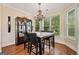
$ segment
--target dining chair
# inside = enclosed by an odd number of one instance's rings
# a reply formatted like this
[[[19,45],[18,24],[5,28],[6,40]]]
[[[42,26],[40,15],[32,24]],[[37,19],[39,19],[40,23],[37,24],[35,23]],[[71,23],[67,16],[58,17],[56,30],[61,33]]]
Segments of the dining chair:
[[[40,40],[39,38],[38,40],[36,33],[31,33],[29,34],[30,42],[31,42],[30,45],[30,50],[29,48],[30,52],[29,54],[31,54],[31,52],[32,52],[37,55],[38,54],[41,52],[43,52],[39,50],[43,48],[42,45],[42,44]],[[35,48],[35,53],[34,51]]]
[[[30,33],[25,32],[24,35],[24,49],[27,48],[28,50],[27,52],[29,52],[29,45],[30,43],[29,35],[28,34]]]

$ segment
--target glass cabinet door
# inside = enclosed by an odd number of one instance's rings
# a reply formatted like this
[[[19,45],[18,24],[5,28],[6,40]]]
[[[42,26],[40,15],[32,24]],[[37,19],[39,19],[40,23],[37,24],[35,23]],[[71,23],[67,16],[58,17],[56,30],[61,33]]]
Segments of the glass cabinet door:
[[[26,28],[27,32],[31,32],[32,30],[32,21],[30,20],[26,22]]]

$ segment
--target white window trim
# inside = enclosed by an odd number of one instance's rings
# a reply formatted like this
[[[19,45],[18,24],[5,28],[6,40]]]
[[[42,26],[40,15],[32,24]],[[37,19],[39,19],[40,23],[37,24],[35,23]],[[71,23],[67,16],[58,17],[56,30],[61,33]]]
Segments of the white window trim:
[[[61,15],[59,14],[55,15],[50,17],[51,20],[50,21],[52,27],[52,22],[51,21],[53,17],[58,16],[59,16],[60,27],[59,30],[59,35],[58,36],[62,35],[61,34]],[[50,30],[53,30],[51,28],[50,26]]]
[[[68,10],[66,16],[67,14],[67,18],[65,19],[67,19],[66,24],[67,22],[67,38],[74,40],[75,40],[76,36],[76,20],[75,23],[75,36],[74,37],[68,36],[68,13],[72,11],[73,10],[75,10],[75,21],[76,19],[76,8],[70,8],[72,9]]]

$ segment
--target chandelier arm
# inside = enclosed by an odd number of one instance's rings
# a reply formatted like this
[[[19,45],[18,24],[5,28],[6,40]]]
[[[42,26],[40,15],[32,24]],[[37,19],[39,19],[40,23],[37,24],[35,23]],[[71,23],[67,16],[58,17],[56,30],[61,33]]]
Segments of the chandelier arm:
[[[42,11],[40,7],[41,5],[41,3],[38,3],[39,8],[38,13],[34,18],[36,18],[40,21],[43,21],[41,20],[45,19],[48,9],[46,11],[45,15],[42,14]]]

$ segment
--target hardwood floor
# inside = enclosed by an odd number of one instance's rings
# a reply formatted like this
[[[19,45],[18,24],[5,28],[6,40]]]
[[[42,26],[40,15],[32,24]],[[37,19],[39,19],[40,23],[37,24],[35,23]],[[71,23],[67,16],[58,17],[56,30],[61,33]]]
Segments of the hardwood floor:
[[[53,49],[52,45],[49,51],[48,46],[45,46],[45,51],[44,55],[76,55],[77,53],[68,47],[62,44],[56,43],[55,44],[55,48]],[[21,45],[17,45],[16,47],[16,45],[12,45],[2,48],[3,52],[4,52],[9,55],[29,55],[27,52],[27,47],[24,51],[24,47],[22,43]],[[33,53],[32,54],[33,56]]]

